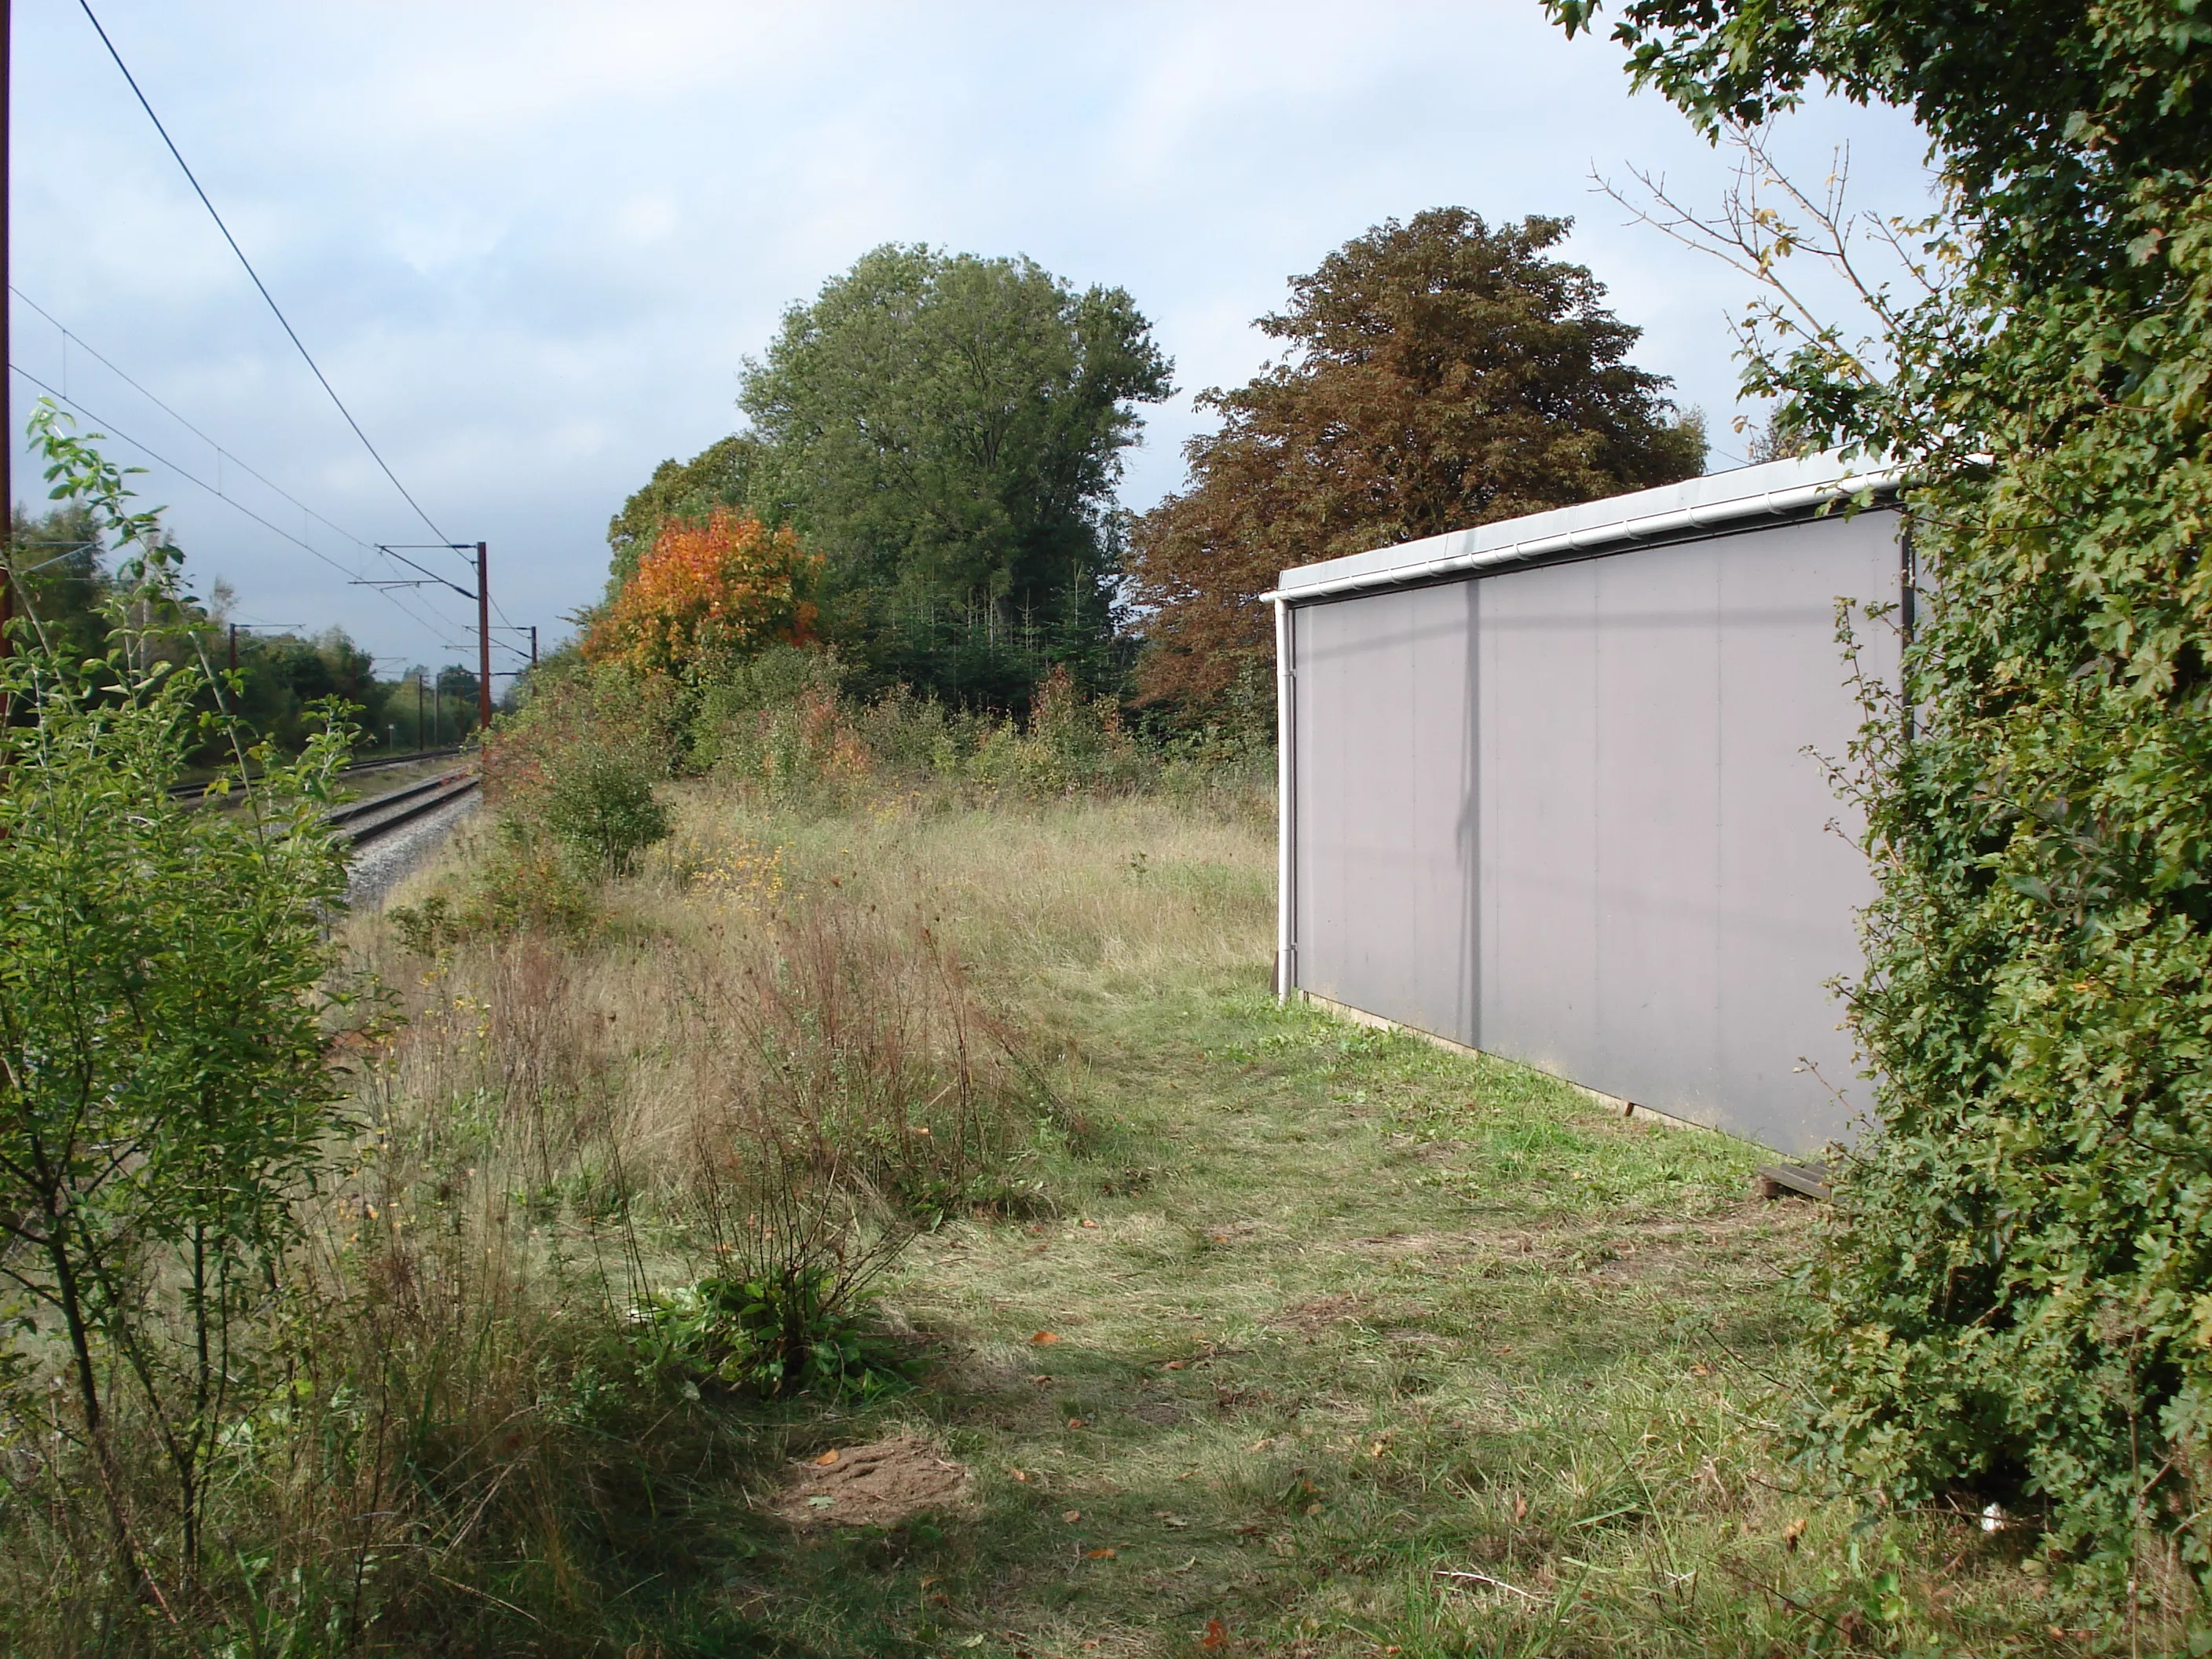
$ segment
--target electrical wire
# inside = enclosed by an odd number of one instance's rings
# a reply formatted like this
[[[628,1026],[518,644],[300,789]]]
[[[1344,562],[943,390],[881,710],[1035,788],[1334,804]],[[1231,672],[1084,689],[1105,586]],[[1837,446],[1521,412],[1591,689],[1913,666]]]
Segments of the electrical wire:
[[[70,360],[66,356],[70,341],[76,341],[84,352],[110,374],[138,394],[154,407],[193,435],[214,452],[216,463],[216,480],[222,480],[222,462],[228,462],[253,480],[269,489],[276,495],[279,495],[301,511],[301,515],[315,520],[331,533],[349,542],[365,553],[377,553],[389,562],[403,564],[442,581],[446,577],[435,577],[434,571],[428,571],[412,560],[404,560],[380,542],[367,542],[323,514],[318,514],[302,500],[269,476],[233,453],[222,444],[222,441],[201,429],[176,411],[133,376],[117,362],[76,331],[61,319],[18,288],[13,283],[9,283],[9,292],[48,321],[62,337],[62,350],[64,354],[64,362]],[[216,483],[215,493],[234,507],[243,507],[222,486],[222,483]],[[130,442],[139,442],[139,449],[143,449],[143,446],[136,437]],[[474,599],[473,592],[461,597]],[[361,574],[361,571],[353,571],[354,578]],[[498,604],[498,598],[493,598],[493,604]],[[447,586],[453,586],[451,581],[447,581]],[[165,468],[171,462],[161,462]],[[206,484],[201,484],[201,489],[206,489]],[[57,396],[67,396],[65,392]],[[64,380],[69,377],[64,373]],[[145,453],[153,453],[150,449]],[[191,483],[199,483],[198,479]]]
[[[220,441],[201,429],[10,282],[8,291],[57,330],[66,343],[71,342],[185,428],[210,446],[220,459],[230,462],[307,516],[319,521],[335,534],[369,552],[381,550],[319,514],[228,449]]]
[[[111,422],[23,368],[11,362],[8,367],[44,393],[70,407],[94,425],[105,428],[116,438],[131,445],[173,473],[221,500],[258,524],[356,582],[360,580],[358,573],[230,496]],[[437,639],[443,648],[458,652],[465,648],[443,636],[440,623],[424,617],[380,586],[375,591]]]
[[[57,330],[63,341],[64,353],[71,342],[210,447],[217,457],[219,481],[222,462],[226,459],[303,514],[303,517],[319,522],[336,535],[368,551],[410,566],[427,575],[434,574],[411,561],[397,558],[389,548],[364,540],[313,509],[251,465],[171,406],[10,282],[9,292]],[[233,506],[242,506],[217,483],[213,492]],[[358,579],[360,571],[350,573]]]
[[[80,6],[172,155],[284,331],[351,429],[407,504],[441,542],[452,539],[431,520],[374,445],[307,349],[200,184],[87,0],[79,0]]]

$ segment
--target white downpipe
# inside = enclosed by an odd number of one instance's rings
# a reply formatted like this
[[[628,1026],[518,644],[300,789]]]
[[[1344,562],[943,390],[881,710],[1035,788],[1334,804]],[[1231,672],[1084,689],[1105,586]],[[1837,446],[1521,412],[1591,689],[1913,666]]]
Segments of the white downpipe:
[[[1708,530],[1759,518],[1783,515],[1872,489],[1893,488],[1905,476],[1903,468],[1893,468],[1698,507],[1686,507],[1516,542],[1480,552],[1446,556],[1304,586],[1280,586],[1263,596],[1275,603],[1278,613],[1279,678],[1283,606],[1347,592],[1471,572],[1495,566],[1584,552],[1686,531]]]
[[[1273,986],[1279,1000],[1288,1000],[1295,984],[1292,855],[1294,771],[1293,672],[1290,659],[1291,631],[1288,605],[1278,595],[1273,603],[1278,715],[1278,939]]]

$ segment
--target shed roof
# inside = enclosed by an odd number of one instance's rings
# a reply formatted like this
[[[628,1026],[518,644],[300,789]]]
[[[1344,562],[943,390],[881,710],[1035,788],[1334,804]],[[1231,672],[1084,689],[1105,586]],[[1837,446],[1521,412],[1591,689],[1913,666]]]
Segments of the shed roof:
[[[1673,484],[1509,520],[1285,570],[1269,598],[1295,603],[1464,574],[1498,565],[1549,562],[1808,516],[1825,505],[1863,494],[1893,495],[1899,480],[1898,468],[1831,451],[1711,474]]]

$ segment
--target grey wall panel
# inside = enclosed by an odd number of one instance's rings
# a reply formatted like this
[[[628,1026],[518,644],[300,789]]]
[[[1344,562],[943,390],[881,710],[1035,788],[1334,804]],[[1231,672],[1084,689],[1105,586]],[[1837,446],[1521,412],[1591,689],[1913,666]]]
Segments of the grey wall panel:
[[[1598,1042],[1596,963],[1601,930],[1595,884],[1599,797],[1593,758],[1599,743],[1597,683],[1592,647],[1600,590],[1595,562],[1539,568],[1505,580],[1484,581],[1480,649],[1485,691],[1480,716],[1481,904],[1473,924],[1480,934],[1483,994],[1478,1045],[1565,1076],[1586,1069]]]
[[[1899,583],[1896,515],[1885,512],[1742,537],[1742,553],[1723,563],[1725,629],[1722,636],[1722,972],[1717,1022],[1740,1132],[1795,1152],[1814,1152],[1825,1139],[1841,1137],[1867,1102],[1837,1001],[1810,988],[1852,968],[1860,958],[1853,914],[1873,897],[1873,882],[1854,840],[1861,821],[1834,793],[1826,765],[1844,761],[1861,719],[1835,640],[1838,595],[1893,602]],[[1869,671],[1893,682],[1899,645],[1893,622],[1861,617],[1853,621]]]
[[[1598,1041],[1581,1079],[1594,1087],[1711,1125],[1723,1116],[1716,1061],[1718,848],[1716,712],[1719,629],[1718,543],[1708,541],[1594,561],[1600,593],[1592,644],[1598,688],[1598,744],[1593,758],[1599,812],[1594,877],[1601,925],[1596,952]]]
[[[1296,721],[1293,854],[1296,982],[1334,1000],[1533,1064],[1597,1089],[1793,1151],[1809,1151],[1845,1130],[1852,1062],[1826,981],[1855,963],[1853,914],[1872,889],[1820,757],[1842,756],[1858,720],[1832,633],[1838,598],[1886,605],[1897,592],[1896,515],[1877,512],[1302,607],[1292,611]],[[1862,630],[1875,672],[1894,665],[1894,634],[1880,623]]]
[[[1296,860],[1299,985],[1362,1008],[1380,1001],[1407,1012],[1392,1017],[1463,1042],[1473,1024],[1474,988],[1468,919],[1472,911],[1474,793],[1469,739],[1474,704],[1471,615],[1480,597],[1472,586],[1445,592],[1386,593],[1355,608],[1297,613],[1293,619],[1299,712]]]

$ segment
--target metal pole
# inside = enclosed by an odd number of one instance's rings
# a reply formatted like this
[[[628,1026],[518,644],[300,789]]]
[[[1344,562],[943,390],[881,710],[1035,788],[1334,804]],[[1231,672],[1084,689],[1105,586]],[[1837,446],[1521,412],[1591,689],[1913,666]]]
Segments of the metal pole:
[[[1297,738],[1293,651],[1296,630],[1288,604],[1279,595],[1273,599],[1278,738],[1278,934],[1274,990],[1279,1001],[1290,1001],[1297,988],[1295,836],[1297,832],[1294,759]]]
[[[15,610],[12,569],[14,503],[12,477],[15,432],[12,421],[11,340],[9,325],[10,306],[7,283],[12,274],[9,239],[10,156],[9,147],[12,21],[10,0],[0,0],[0,516],[5,519],[0,525],[0,659],[4,659],[12,648],[8,631]],[[7,696],[0,694],[0,724],[4,724],[9,713]]]
[[[233,623],[228,625],[228,668],[234,672],[238,667],[238,624]]]
[[[479,622],[480,666],[479,690],[480,743],[483,733],[487,732],[492,719],[489,623],[489,605],[487,544],[481,540],[477,544],[477,571]]]
[[[417,690],[417,742],[418,754],[427,747],[423,711],[423,671],[418,666],[416,674]]]
[[[529,627],[531,641],[531,667],[534,671],[538,665],[538,627],[533,624]]]

